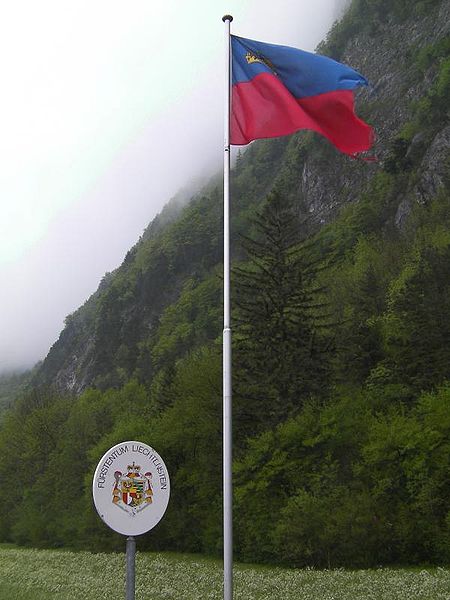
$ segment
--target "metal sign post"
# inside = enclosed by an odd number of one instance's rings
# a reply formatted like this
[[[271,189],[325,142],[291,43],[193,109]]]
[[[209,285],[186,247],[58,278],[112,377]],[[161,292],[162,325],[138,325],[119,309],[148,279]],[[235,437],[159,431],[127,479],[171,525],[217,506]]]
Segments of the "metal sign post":
[[[96,510],[101,518],[111,529],[127,537],[126,546],[126,600],[135,600],[135,574],[136,536],[147,532],[157,525],[165,513],[170,498],[170,481],[167,469],[161,457],[152,447],[140,442],[129,441],[118,444],[106,452],[98,464],[93,479],[93,498]]]
[[[126,549],[126,600],[135,600],[135,565],[136,545],[136,541],[134,537],[131,536],[127,538]]]

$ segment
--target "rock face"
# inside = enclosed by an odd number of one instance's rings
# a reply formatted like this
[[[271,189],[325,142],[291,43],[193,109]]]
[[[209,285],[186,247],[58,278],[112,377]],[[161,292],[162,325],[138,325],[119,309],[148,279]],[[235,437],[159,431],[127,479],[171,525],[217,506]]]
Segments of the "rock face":
[[[208,189],[203,198],[200,193],[188,208],[155,220],[142,240],[127,255],[122,266],[103,281],[98,290],[82,307],[67,319],[65,328],[47,356],[34,381],[39,384],[56,386],[60,390],[78,394],[91,385],[101,386],[120,385],[124,376],[128,377],[138,372],[143,355],[147,363],[151,362],[145,348],[165,308],[178,297],[187,278],[199,280],[221,260],[221,191]],[[450,0],[444,0],[420,17],[412,16],[400,23],[389,17],[372,23],[370,30],[350,38],[341,59],[365,75],[371,83],[371,88],[360,90],[357,95],[357,113],[374,127],[376,140],[373,152],[379,162],[360,162],[339,154],[324,140],[312,136],[306,152],[297,164],[290,192],[296,196],[300,210],[314,229],[331,221],[345,203],[356,202],[373,176],[382,170],[390,152],[391,144],[407,122],[413,118],[414,101],[424,97],[436,78],[437,70],[432,63],[419,77],[415,60],[419,50],[447,36],[450,31]],[[450,127],[444,122],[431,140],[418,133],[408,143],[406,161],[412,156],[419,156],[418,178],[413,189],[407,190],[398,199],[395,222],[401,228],[406,221],[414,202],[428,203],[444,184],[450,141]],[[264,147],[270,152],[287,153],[288,144],[281,145],[274,141]],[[264,166],[256,164],[251,166],[254,173],[255,187]],[[347,0],[336,0],[336,10],[340,11]],[[242,197],[240,211],[249,210]],[[284,155],[276,159],[287,162],[289,157]],[[242,163],[250,159],[244,153]],[[151,378],[151,372],[146,372],[146,379]]]
[[[421,176],[416,188],[416,196],[420,202],[425,203],[437,195],[439,189],[443,187],[446,169],[449,160],[450,148],[450,126],[447,126],[436,135],[431,145],[427,150],[421,165],[420,172]]]
[[[100,293],[105,287],[101,285],[98,291],[79,309],[72,315],[66,318],[65,326],[58,339],[49,352],[42,366],[35,377],[35,383],[54,386],[58,391],[78,394],[92,384],[93,378],[92,368],[93,364],[92,350],[95,344],[95,321],[93,317]]]
[[[367,90],[363,89],[357,94],[356,112],[374,127],[376,137],[373,154],[378,158],[378,163],[369,163],[362,169],[360,163],[326,150],[321,153],[313,153],[306,158],[299,183],[299,192],[304,210],[316,224],[320,225],[330,221],[343,204],[355,201],[369,180],[381,169],[389,151],[389,143],[412,117],[413,101],[423,97],[433,80],[435,70],[432,65],[421,80],[417,81],[417,67],[412,59],[419,49],[427,46],[450,34],[450,2],[446,0],[422,18],[411,19],[399,24],[392,20],[374,23],[373,32],[359,35],[349,42],[341,60],[350,65],[367,77],[372,86]],[[448,150],[448,127],[438,133],[422,164],[422,179],[417,188],[417,198],[424,202],[435,195],[442,182],[443,168]],[[398,219],[399,223],[405,218],[410,199],[401,199]]]

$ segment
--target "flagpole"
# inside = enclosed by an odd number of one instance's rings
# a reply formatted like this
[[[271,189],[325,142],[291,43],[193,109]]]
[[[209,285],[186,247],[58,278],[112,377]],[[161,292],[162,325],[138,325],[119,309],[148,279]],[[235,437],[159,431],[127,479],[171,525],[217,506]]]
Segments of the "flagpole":
[[[233,600],[233,542],[232,519],[232,377],[231,354],[231,315],[230,292],[230,156],[230,146],[231,66],[230,37],[230,24],[233,19],[232,15],[225,15],[222,19],[225,24],[225,42],[226,52],[225,75],[224,139],[224,318],[223,341],[223,522],[224,544],[224,600]]]

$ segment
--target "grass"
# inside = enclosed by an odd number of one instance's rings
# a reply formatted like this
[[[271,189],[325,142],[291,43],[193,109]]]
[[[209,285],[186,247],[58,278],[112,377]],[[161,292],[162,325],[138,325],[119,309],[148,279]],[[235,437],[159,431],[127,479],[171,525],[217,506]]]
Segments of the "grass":
[[[247,565],[235,565],[235,600],[450,600],[450,569],[437,568],[417,569],[384,569],[354,571],[342,570],[294,570],[266,567],[254,567]],[[20,549],[0,545],[0,600],[84,600],[89,597],[98,600],[124,597],[125,560],[122,554],[93,554],[84,552]],[[137,555],[136,590],[136,600],[222,600],[222,572],[220,562],[195,556],[147,553]]]
[[[58,595],[55,593],[51,593],[44,591],[40,591],[28,588],[26,589],[22,589],[18,586],[14,585],[9,585],[0,583],[0,600],[50,600],[57,599]]]

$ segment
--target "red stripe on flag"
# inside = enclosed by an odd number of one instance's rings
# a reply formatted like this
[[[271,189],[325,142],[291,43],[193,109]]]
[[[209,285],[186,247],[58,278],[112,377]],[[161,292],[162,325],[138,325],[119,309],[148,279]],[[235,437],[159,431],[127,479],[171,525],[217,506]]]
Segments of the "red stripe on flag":
[[[340,90],[301,99],[295,99],[275,75],[264,73],[247,82],[238,84],[232,87],[232,110],[230,126],[231,145],[244,145],[255,139],[276,137],[290,134],[301,129],[307,129],[315,131],[329,139],[339,150],[350,155],[367,150],[371,147],[373,140],[373,129],[355,115],[354,108],[354,93],[350,90]]]

